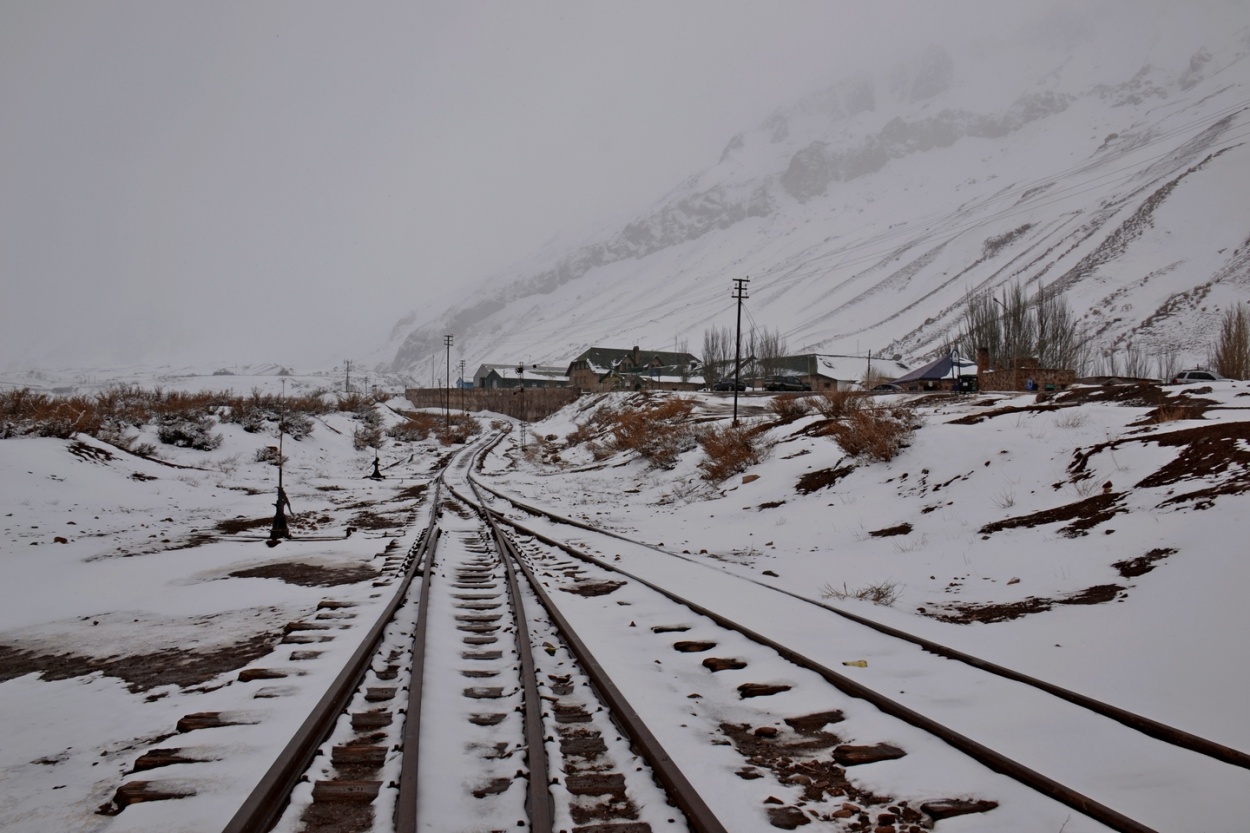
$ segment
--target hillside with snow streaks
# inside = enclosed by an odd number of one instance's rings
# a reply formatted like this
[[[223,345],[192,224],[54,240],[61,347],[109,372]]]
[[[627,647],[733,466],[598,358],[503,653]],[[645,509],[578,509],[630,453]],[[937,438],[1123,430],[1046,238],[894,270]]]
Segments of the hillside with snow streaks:
[[[750,277],[749,322],[782,332],[791,352],[896,354],[914,363],[942,348],[958,325],[967,293],[1017,284],[1061,292],[1102,355],[1132,346],[1146,356],[1170,355],[1186,363],[1205,359],[1223,308],[1250,296],[1250,27],[1218,27],[1213,20],[1202,41],[1182,38],[1110,54],[1101,40],[1077,29],[1022,30],[1014,39],[976,44],[959,53],[935,46],[891,70],[855,75],[775,113],[754,130],[732,137],[716,165],[686,180],[648,211],[563,253],[544,255],[471,291],[458,305],[423,319],[414,312],[395,326],[387,351],[392,371],[420,371],[443,352],[443,334],[455,333],[457,355],[476,361],[564,362],[590,345],[666,347],[684,342],[697,353],[706,327],[733,324],[731,278]]]

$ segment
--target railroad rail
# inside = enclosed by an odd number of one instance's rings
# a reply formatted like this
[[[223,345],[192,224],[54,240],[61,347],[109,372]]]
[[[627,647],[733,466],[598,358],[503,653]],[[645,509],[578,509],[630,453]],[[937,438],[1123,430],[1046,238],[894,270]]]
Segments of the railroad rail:
[[[476,486],[513,510],[490,509],[500,522],[548,547],[557,547],[578,561],[651,588],[713,620],[777,651],[780,656],[816,672],[848,695],[868,701],[882,711],[935,735],[987,766],[1116,830],[1139,832],[1174,828],[1164,821],[1136,819],[1070,785],[991,747],[998,742],[979,740],[867,684],[829,666],[835,664],[812,657],[809,650],[794,647],[794,640],[772,638],[761,629],[742,625],[722,613],[725,604],[705,604],[675,592],[667,575],[675,562],[687,563],[692,570],[718,574],[717,588],[701,598],[733,596],[728,584],[750,585],[756,593],[783,594],[828,619],[830,615],[893,640],[915,645],[928,654],[1019,685],[1126,728],[1142,738],[1176,750],[1163,756],[1166,762],[1156,765],[1157,748],[1139,742],[1142,754],[1118,763],[1128,779],[1136,775],[1146,782],[1181,767],[1202,766],[1218,776],[1207,798],[1217,803],[1220,797],[1250,787],[1246,772],[1250,759],[1246,753],[957,650],[757,580],[713,568],[696,560],[538,507],[478,482]],[[621,543],[655,555],[645,576],[638,570],[625,570],[618,560],[610,561],[569,543],[560,528],[607,537],[621,553]],[[546,523],[517,520],[517,511]],[[740,597],[738,608],[751,606]],[[697,586],[697,581],[688,580],[683,587]],[[1091,738],[1091,752],[1098,741]],[[826,642],[842,641],[828,636]],[[819,621],[810,615],[804,621]]]
[[[642,758],[618,737],[617,724],[630,725],[632,709],[602,674],[586,676],[575,657],[565,648],[578,639],[532,601],[543,596],[518,568],[509,541],[442,482],[469,467],[472,456],[490,446],[486,444],[457,456],[438,479],[430,523],[408,556],[403,582],[349,662],[225,828],[225,833],[262,833],[277,826],[304,831],[451,829],[452,821],[537,831],[593,828],[638,833],[656,829],[725,833],[725,829],[664,755],[635,717],[631,739]],[[646,758],[659,760],[660,772],[652,776]],[[616,694],[608,708],[595,692]],[[457,745],[466,751],[463,762],[452,760]],[[549,749],[560,762],[548,761]]]
[[[1095,747],[1111,726],[1133,737],[1134,761],[1118,761],[1108,780],[1152,779],[1159,784],[1178,766],[1200,767],[1210,784],[1185,800],[1190,808],[1219,803],[1250,788],[1250,755],[838,608],[546,510],[487,485],[472,471],[503,437],[496,434],[454,454],[430,491],[430,522],[404,557],[396,589],[355,652],[224,829],[224,833],[367,831],[405,833],[456,828],[644,832],[660,829],[709,833],[811,823],[874,825],[915,833],[953,815],[994,810],[995,801],[967,799],[955,776],[942,775],[947,755],[961,755],[1024,786],[1018,807],[1061,805],[1121,833],[1179,829],[1167,814],[1131,815],[1114,807],[1122,793],[1077,771],[1056,776],[1030,760],[1027,747],[1011,738],[971,731],[933,705],[946,691],[899,699],[882,691],[910,674],[932,675],[933,662],[968,669],[948,691],[983,690],[1040,721],[1081,715]],[[856,784],[854,766],[894,762],[913,753],[905,739],[940,738],[936,752],[917,740],[914,752],[949,799],[884,797]],[[876,676],[839,669],[826,644],[870,645]],[[750,616],[753,600],[774,600],[785,593],[801,627],[784,629]],[[864,743],[884,718],[900,721],[886,742]],[[568,540],[570,529],[603,543],[598,555]],[[857,742],[839,738],[844,720]]]

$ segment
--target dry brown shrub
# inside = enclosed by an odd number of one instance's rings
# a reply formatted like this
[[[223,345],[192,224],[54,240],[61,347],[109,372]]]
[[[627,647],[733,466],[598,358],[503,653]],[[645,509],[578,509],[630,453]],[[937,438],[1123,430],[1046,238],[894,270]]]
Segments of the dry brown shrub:
[[[915,417],[911,408],[903,404],[885,407],[863,408],[851,411],[845,418],[830,423],[827,430],[835,437],[848,455],[857,458],[865,458],[883,462],[893,459],[906,445],[915,429]]]
[[[595,439],[598,434],[592,421],[588,421],[580,424],[565,437],[568,446],[574,446],[589,442]]]
[[[868,396],[860,391],[833,389],[816,396],[810,397],[811,405],[823,416],[830,419],[839,419],[862,409]]]
[[[393,439],[404,442],[416,442],[426,439],[439,425],[441,418],[432,413],[422,412],[405,413],[405,420],[392,426],[387,433]]]
[[[692,429],[688,419],[695,404],[685,397],[660,397],[643,396],[634,398],[616,410],[610,429],[612,444],[617,451],[632,451],[654,465],[665,468],[675,465],[681,453],[694,447],[695,443]]]
[[[481,425],[474,417],[464,414],[452,414],[446,419],[437,425],[435,435],[441,444],[445,445],[460,444],[466,443],[471,436],[475,436],[481,432]]]
[[[780,395],[772,397],[769,408],[783,422],[792,422],[810,413],[813,406],[812,401],[813,397],[794,395]]]
[[[680,454],[695,447],[696,443],[689,419],[695,403],[686,397],[659,395],[647,392],[635,395],[616,405],[606,405],[596,409],[565,439],[569,447],[584,443],[597,461],[623,451],[632,451],[654,465],[665,468],[675,465]]]
[[[901,594],[902,588],[899,582],[888,580],[873,584],[869,584],[856,589],[849,589],[844,582],[840,590],[827,583],[821,590],[822,598],[844,600],[851,598],[868,601],[878,605],[892,606]]]
[[[1169,406],[1162,406],[1156,409],[1148,415],[1148,421],[1152,423],[1165,423],[1179,421],[1187,419],[1194,418],[1196,409],[1182,405],[1173,405]],[[1199,409],[1198,416],[1201,413]]]
[[[705,479],[712,482],[720,482],[760,462],[767,450],[762,440],[763,435],[751,427],[741,424],[707,428],[697,434],[697,441],[708,457],[698,465]]]
[[[0,437],[28,435],[70,437],[77,433],[85,433],[124,447],[130,445],[124,431],[156,421],[203,420],[214,416],[224,422],[279,420],[283,413],[288,419],[288,434],[306,433],[311,430],[311,421],[307,415],[323,413],[331,408],[318,393],[285,399],[253,390],[251,397],[242,397],[230,392],[198,392],[164,391],[159,387],[148,389],[127,385],[118,385],[91,396],[55,396],[23,389],[0,392]]]

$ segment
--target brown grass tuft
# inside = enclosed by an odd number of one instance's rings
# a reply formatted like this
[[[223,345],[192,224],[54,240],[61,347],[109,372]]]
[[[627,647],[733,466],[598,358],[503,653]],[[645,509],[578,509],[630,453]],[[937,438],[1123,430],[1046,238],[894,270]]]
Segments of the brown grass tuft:
[[[442,445],[465,444],[471,436],[475,436],[481,432],[481,425],[474,417],[463,414],[451,414],[449,425],[446,419],[437,423],[435,435]]]
[[[908,405],[897,405],[869,408],[858,407],[839,420],[832,420],[825,429],[835,437],[846,453],[852,457],[884,462],[893,459],[907,444],[916,427],[914,412]]]
[[[812,401],[813,397],[797,395],[777,395],[772,398],[769,407],[782,423],[792,422],[810,413],[813,406]]]
[[[687,398],[646,392],[632,396],[616,405],[604,405],[591,412],[587,419],[565,438],[569,447],[585,443],[597,460],[621,452],[633,452],[657,467],[668,468],[676,464],[680,454],[695,447],[696,443],[690,421],[695,402]]]
[[[840,419],[862,409],[868,398],[868,394],[858,391],[834,389],[826,391],[819,395],[810,397],[811,404],[821,415],[829,419]]]
[[[720,482],[760,462],[767,450],[761,441],[762,434],[753,428],[742,424],[737,426],[729,425],[708,428],[698,433],[697,441],[708,457],[698,465],[704,473],[704,479],[713,482]]]

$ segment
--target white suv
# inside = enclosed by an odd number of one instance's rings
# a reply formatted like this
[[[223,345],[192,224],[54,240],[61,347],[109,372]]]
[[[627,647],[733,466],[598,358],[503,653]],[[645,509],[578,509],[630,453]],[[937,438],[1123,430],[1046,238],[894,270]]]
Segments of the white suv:
[[[1172,384],[1186,384],[1224,380],[1226,378],[1214,371],[1203,369],[1193,369],[1179,372],[1176,377],[1172,379]]]

